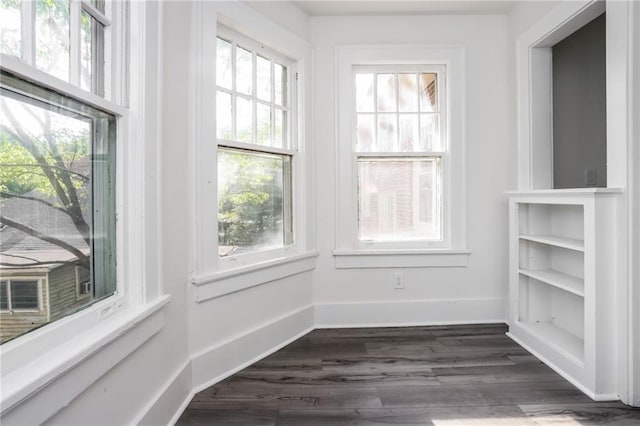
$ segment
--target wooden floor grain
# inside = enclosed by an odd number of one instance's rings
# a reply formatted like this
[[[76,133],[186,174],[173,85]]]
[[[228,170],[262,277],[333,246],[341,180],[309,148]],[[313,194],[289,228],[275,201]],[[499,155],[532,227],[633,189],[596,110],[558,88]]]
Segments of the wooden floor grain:
[[[346,329],[323,329],[314,331],[266,358],[196,395],[178,421],[178,425],[504,425],[640,425],[640,411],[619,403],[595,403],[562,378],[504,335],[507,326],[497,325]]]

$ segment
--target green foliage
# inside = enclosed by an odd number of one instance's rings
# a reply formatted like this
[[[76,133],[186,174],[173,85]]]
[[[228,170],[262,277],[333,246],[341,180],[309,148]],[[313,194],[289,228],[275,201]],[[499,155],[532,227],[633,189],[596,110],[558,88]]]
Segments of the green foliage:
[[[34,157],[14,135],[3,126],[0,130],[0,191],[21,195],[35,190],[42,198],[55,198],[55,192],[51,181],[45,173],[44,168],[48,168],[60,180],[66,174],[71,180],[75,189],[80,193],[85,192],[88,179],[88,170],[72,170],[79,161],[86,161],[89,154],[88,131],[72,131],[68,129],[53,130],[47,137],[55,142],[55,151],[41,139],[32,139],[38,152],[46,162],[47,166],[39,165]]]
[[[273,239],[282,238],[282,224],[283,196],[282,191],[283,159],[279,157],[247,154],[229,150],[219,150],[219,191],[218,204],[219,244],[240,247],[247,247],[271,243]]]

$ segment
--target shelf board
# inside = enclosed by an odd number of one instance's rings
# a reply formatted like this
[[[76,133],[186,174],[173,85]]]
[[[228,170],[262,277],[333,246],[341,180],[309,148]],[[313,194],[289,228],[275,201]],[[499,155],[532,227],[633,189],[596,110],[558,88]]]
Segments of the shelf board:
[[[572,358],[577,362],[584,366],[584,340],[557,326],[551,323],[541,322],[529,322],[519,322],[518,324],[526,331],[540,339],[546,342],[557,350]]]
[[[519,273],[550,285],[584,298],[584,280],[573,276],[550,269],[539,270],[523,269],[519,269]]]
[[[568,249],[578,251],[584,252],[584,241],[582,240],[563,237],[556,236],[552,235],[530,235],[523,234],[519,235],[520,240],[521,239],[554,246]]]

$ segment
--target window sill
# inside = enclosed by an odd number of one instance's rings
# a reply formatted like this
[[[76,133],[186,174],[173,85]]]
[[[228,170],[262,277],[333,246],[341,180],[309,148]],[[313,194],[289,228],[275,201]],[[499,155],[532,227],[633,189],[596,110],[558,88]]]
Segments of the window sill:
[[[193,277],[192,282],[195,288],[195,302],[199,303],[269,282],[314,269],[318,252],[314,251],[306,253],[275,259],[203,276]]]
[[[468,257],[471,253],[469,250],[435,249],[431,250],[335,250],[333,254],[335,258],[335,268],[340,269],[367,268],[388,268],[421,267],[467,267]]]
[[[1,401],[3,422],[11,423],[10,419],[14,418],[30,424],[40,424],[47,420],[72,399],[78,396],[96,380],[133,352],[162,328],[165,322],[161,310],[169,301],[169,296],[163,296],[144,306],[126,308],[114,314],[82,333],[70,338],[51,350],[41,353],[40,357],[9,372],[6,371],[2,378],[3,385]],[[21,342],[16,341],[16,344],[2,351],[2,359]],[[45,388],[50,388],[50,392],[38,393]]]

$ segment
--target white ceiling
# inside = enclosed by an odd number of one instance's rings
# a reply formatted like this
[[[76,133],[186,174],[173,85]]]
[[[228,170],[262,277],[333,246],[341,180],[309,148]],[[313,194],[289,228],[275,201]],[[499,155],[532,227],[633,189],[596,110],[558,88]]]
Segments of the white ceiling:
[[[371,15],[404,15],[427,14],[508,14],[514,2],[505,0],[492,1],[476,0],[432,0],[410,1],[355,0],[337,1],[312,1],[303,0],[291,2],[311,16]]]

